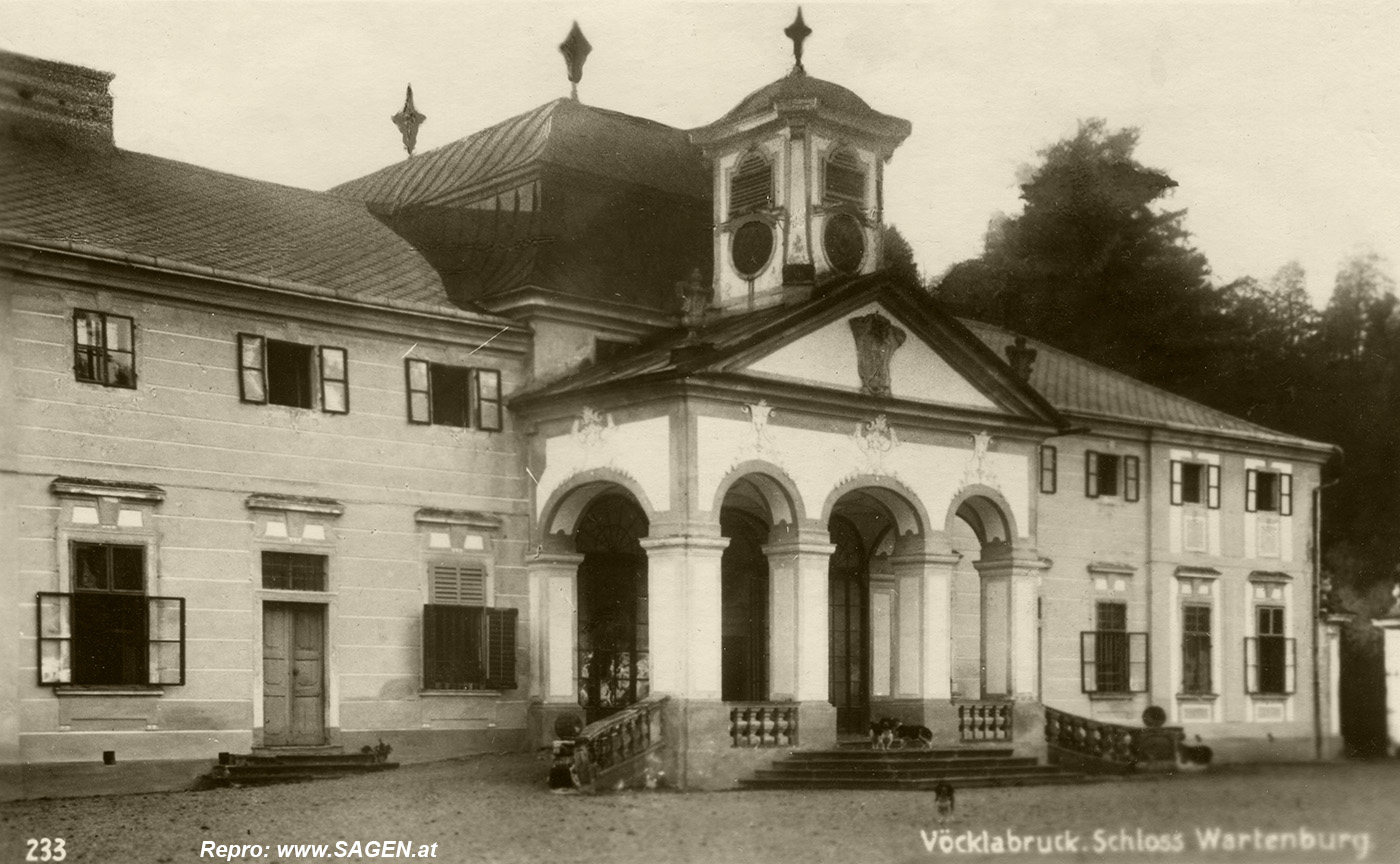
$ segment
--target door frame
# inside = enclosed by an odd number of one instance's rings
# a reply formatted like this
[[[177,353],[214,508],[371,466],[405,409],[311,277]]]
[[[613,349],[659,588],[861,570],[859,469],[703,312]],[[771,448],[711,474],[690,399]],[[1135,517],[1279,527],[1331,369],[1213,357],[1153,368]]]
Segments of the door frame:
[[[859,658],[861,680],[859,690],[864,702],[858,709],[864,715],[857,718],[858,722],[849,721],[849,728],[842,730],[838,712],[837,735],[858,733],[865,734],[871,717],[872,705],[871,671],[872,637],[870,625],[870,584],[869,563],[863,539],[856,525],[846,517],[839,514],[833,514],[830,521],[841,520],[847,524],[850,533],[856,540],[856,558],[860,563],[852,569],[849,579],[856,587],[850,595],[858,598],[860,605],[860,636],[857,646]],[[834,552],[828,568],[828,603],[830,603],[832,571],[836,564]],[[834,645],[834,633],[828,631],[829,653]],[[829,697],[839,713],[843,710],[834,702],[835,694],[831,693]],[[835,670],[834,664],[829,670],[829,678],[834,678]],[[848,658],[851,645],[849,637],[846,641]],[[828,607],[829,621],[833,612]],[[844,709],[849,714],[853,709],[849,708]]]
[[[338,686],[333,672],[334,638],[337,631],[335,598],[323,592],[295,591],[261,589],[254,591],[253,661],[254,673],[252,685],[253,717],[251,747],[274,747],[331,746],[340,744],[338,708]],[[322,636],[322,685],[321,708],[323,734],[321,745],[267,745],[264,739],[265,724],[263,642],[264,609],[268,604],[308,606],[321,608]]]

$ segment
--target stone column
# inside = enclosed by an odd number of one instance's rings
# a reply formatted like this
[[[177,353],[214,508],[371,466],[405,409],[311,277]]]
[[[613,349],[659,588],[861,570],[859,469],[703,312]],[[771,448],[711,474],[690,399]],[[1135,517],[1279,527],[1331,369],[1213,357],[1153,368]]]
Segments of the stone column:
[[[947,701],[951,696],[951,581],[959,556],[953,553],[931,552],[916,552],[892,556],[890,562],[896,577],[899,595],[898,696],[904,698]]]
[[[1387,722],[1388,751],[1391,756],[1400,756],[1400,618],[1393,617],[1382,619],[1373,619],[1372,624],[1383,631],[1383,651],[1385,675],[1385,698]],[[1336,681],[1336,675],[1332,675],[1332,679]]]
[[[727,538],[684,536],[645,538],[640,541],[648,556],[648,603],[652,691],[686,699],[718,701],[721,697],[721,555],[730,542]]]
[[[790,539],[785,539],[763,546],[769,565],[770,593],[770,694],[773,701],[794,701],[799,703],[799,746],[806,748],[831,746],[835,741],[835,710],[829,700],[829,560],[836,547],[827,541],[826,532],[809,531]]]
[[[530,698],[539,707],[538,716],[539,727],[534,733],[540,741],[546,742],[554,737],[553,723],[556,718],[566,713],[575,714],[582,720],[583,712],[578,703],[577,674],[577,573],[584,556],[575,552],[542,553],[526,562],[529,581],[531,628],[531,671]]]
[[[1033,701],[1039,698],[1038,674],[1039,666],[1038,612],[1039,576],[1047,565],[1037,554],[1004,546],[996,548],[985,546],[982,558],[973,564],[981,576],[982,598],[982,634],[984,681],[984,697],[998,696],[1023,701]]]

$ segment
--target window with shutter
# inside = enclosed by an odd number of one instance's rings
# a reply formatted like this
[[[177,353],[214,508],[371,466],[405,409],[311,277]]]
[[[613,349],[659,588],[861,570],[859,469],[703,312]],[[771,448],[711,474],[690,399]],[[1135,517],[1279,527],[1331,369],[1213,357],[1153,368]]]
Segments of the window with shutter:
[[[493,369],[463,367],[434,363],[409,357],[405,362],[405,371],[408,417],[410,423],[426,425],[430,424],[479,429],[483,431],[500,431],[503,427],[503,410],[500,371]]]
[[[1081,632],[1081,686],[1085,693],[1128,693],[1145,692],[1148,685],[1148,645],[1146,632],[1126,632],[1126,604],[1117,602],[1098,602],[1096,606],[1096,630]]]
[[[1053,446],[1041,446],[1040,451],[1040,492],[1044,494],[1054,494],[1057,490],[1057,449]]]

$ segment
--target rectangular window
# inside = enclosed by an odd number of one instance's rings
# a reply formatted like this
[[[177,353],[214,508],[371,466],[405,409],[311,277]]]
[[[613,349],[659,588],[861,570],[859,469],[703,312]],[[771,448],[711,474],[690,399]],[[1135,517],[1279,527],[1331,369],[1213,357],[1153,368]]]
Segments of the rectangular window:
[[[1253,694],[1284,695],[1294,693],[1296,667],[1295,640],[1285,636],[1285,608],[1276,606],[1259,606],[1255,608],[1257,636],[1246,640],[1246,677],[1247,691]]]
[[[254,334],[238,334],[238,345],[240,385],[240,399],[245,402],[303,408],[313,408],[319,378],[322,410],[328,413],[348,413],[348,392],[347,351],[341,348],[314,346],[269,339]]]
[[[74,341],[74,370],[76,380],[113,387],[132,388],[136,386],[134,355],[134,325],[133,318],[86,310],[75,310],[73,319]]]
[[[1182,608],[1183,644],[1183,669],[1182,692],[1189,694],[1208,694],[1212,692],[1211,669],[1211,609],[1210,605],[1186,604]]]
[[[432,690],[512,690],[517,688],[515,669],[515,649],[517,610],[446,604],[426,604],[423,615],[423,687]]]
[[[1126,604],[1117,602],[1101,602],[1096,604],[1096,630],[1081,633],[1081,683],[1084,691],[1094,693],[1129,693],[1144,692],[1147,688],[1148,658],[1146,633],[1126,632]]]
[[[265,551],[262,554],[262,585],[263,589],[310,591],[326,591],[327,557],[322,555]]]
[[[477,369],[439,364],[417,359],[408,359],[405,366],[408,398],[408,418],[411,423],[444,425],[466,428],[474,427],[486,431],[499,431],[504,423],[499,370]]]
[[[1118,456],[1092,451],[1086,451],[1086,496],[1092,498],[1116,496],[1119,492],[1119,470],[1120,460]]]
[[[104,686],[184,684],[184,599],[149,596],[145,593],[145,547],[112,544],[76,543],[71,545],[70,570],[72,594],[41,592],[37,595],[38,617],[39,683],[45,685],[70,684]]]
[[[1292,479],[1291,474],[1250,469],[1246,471],[1246,512],[1274,512],[1284,516],[1292,515]]]
[[[1044,494],[1054,494],[1057,490],[1057,449],[1052,446],[1041,446],[1040,451],[1040,492]]]

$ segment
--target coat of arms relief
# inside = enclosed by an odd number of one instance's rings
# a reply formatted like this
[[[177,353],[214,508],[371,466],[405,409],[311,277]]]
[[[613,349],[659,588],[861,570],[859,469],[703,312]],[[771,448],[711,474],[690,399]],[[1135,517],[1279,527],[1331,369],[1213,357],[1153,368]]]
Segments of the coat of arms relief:
[[[861,382],[861,391],[872,396],[891,396],[891,381],[890,364],[894,353],[905,341],[906,333],[881,314],[877,312],[849,320],[856,343],[857,369]]]

